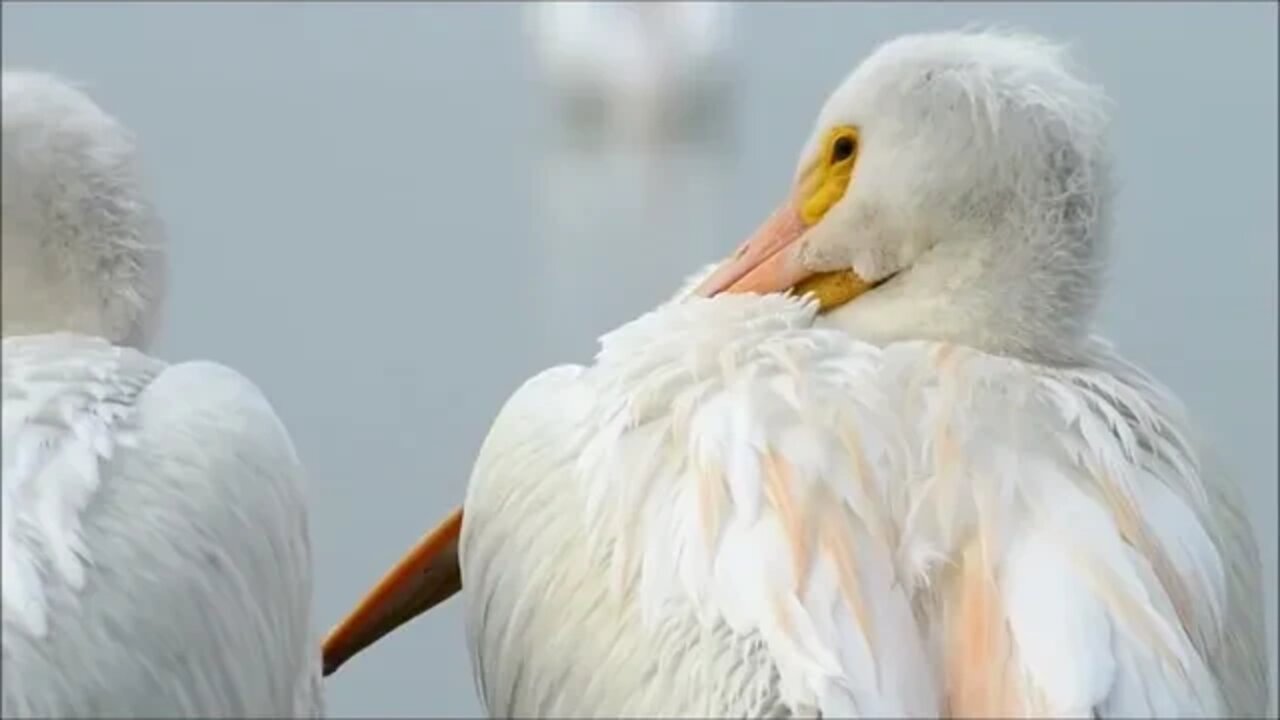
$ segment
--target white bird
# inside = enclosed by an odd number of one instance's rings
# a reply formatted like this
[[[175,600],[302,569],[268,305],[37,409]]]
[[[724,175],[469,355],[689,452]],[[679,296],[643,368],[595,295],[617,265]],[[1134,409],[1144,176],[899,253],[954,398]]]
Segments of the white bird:
[[[1076,78],[1064,49],[1032,35],[973,32],[905,36],[882,45],[833,92],[804,146],[791,193],[742,249],[671,302],[606,336],[593,365],[555,367],[526,382],[504,406],[480,452],[463,507],[409,556],[325,642],[329,671],[382,634],[456,591],[459,559],[473,661],[486,707],[494,716],[1043,716],[1048,717],[1263,716],[1268,698],[1259,557],[1233,483],[1212,467],[1172,395],[1090,333],[1109,236],[1107,121],[1101,89]]]
[[[5,717],[294,717],[320,714],[319,658],[311,634],[311,570],[303,471],[286,430],[258,389],[235,371],[209,362],[165,363],[146,354],[166,287],[164,229],[143,195],[132,136],[79,90],[46,73],[3,71],[3,526],[3,713]]]
[[[581,147],[597,142],[634,144],[644,147],[701,138],[722,141],[724,133],[720,122],[732,84],[733,67],[730,39],[734,6],[717,2],[633,2],[551,1],[528,5],[526,29],[563,127],[570,131],[560,139]]]

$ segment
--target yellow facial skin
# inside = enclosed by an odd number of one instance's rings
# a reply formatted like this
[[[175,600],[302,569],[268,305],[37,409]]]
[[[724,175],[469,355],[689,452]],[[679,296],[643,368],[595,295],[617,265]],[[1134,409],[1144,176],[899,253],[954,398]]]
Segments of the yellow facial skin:
[[[829,130],[822,145],[819,157],[803,175],[799,185],[799,215],[808,226],[812,226],[821,220],[827,213],[847,192],[851,184],[859,147],[859,133],[853,126],[839,126]],[[821,313],[840,307],[873,287],[850,269],[818,274],[799,283],[793,290],[797,295],[812,294],[818,300]]]
[[[820,221],[837,201],[843,198],[851,183],[859,147],[857,130],[850,126],[840,126],[828,131],[819,157],[809,171],[805,173],[800,182],[800,216],[810,227]]]

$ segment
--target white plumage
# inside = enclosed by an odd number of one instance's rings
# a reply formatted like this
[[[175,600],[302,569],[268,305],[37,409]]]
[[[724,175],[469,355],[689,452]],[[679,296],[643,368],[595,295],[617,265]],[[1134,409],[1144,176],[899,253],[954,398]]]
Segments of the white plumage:
[[[816,321],[814,305],[782,297],[728,296],[666,307],[605,337],[595,365],[552,369],[528,382],[505,406],[484,445],[468,493],[460,552],[475,661],[489,713],[499,716],[921,716],[944,714],[1090,716],[1262,714],[1266,701],[1255,549],[1223,479],[1203,476],[1176,409],[1162,391],[1099,344],[1088,366],[1052,368],[939,342],[909,341],[874,347]]]
[[[503,407],[480,452],[470,484],[457,547],[474,665],[486,707],[495,716],[875,717],[898,716],[1076,717],[1263,716],[1268,698],[1259,558],[1233,483],[1213,467],[1172,395],[1089,332],[1105,265],[1110,200],[1104,95],[1072,74],[1064,50],[1038,38],[1006,33],[941,33],[903,37],[881,46],[832,94],[804,146],[791,193],[753,238],[721,265],[693,279],[671,302],[605,336],[592,365],[554,367],[524,384]],[[330,639],[332,665],[443,596],[401,568]],[[417,567],[443,544],[438,533],[411,555]],[[816,292],[817,301],[778,294],[790,288]]]
[[[321,711],[319,662],[311,634],[311,572],[303,471],[285,429],[257,387],[230,369],[208,362],[164,363],[145,354],[164,292],[164,231],[141,192],[130,134],[78,90],[47,74],[5,70],[3,77],[3,714],[7,717],[317,716]]]

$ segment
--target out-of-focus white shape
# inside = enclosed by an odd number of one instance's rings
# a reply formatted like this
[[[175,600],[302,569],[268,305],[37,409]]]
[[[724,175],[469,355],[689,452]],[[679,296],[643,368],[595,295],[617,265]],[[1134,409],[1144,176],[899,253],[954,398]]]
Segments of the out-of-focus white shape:
[[[138,183],[133,141],[128,132],[80,91],[47,74],[3,72],[3,489],[0,511],[3,617],[3,716],[10,717],[311,717],[320,715],[319,654],[310,633],[312,579],[303,472],[287,432],[256,386],[233,370],[208,362],[165,363],[145,354],[164,295],[164,233]]]
[[[711,2],[544,2],[529,5],[529,27],[540,67],[574,143],[603,138],[613,141],[649,143],[696,138],[705,133],[717,134],[717,119],[724,119],[731,76],[732,4]]]

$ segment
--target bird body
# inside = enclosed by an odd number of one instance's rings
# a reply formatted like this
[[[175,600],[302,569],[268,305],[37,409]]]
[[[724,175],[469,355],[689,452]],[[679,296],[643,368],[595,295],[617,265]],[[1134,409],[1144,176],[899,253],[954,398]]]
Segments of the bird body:
[[[876,347],[824,326],[812,305],[788,298],[728,296],[662,308],[606,336],[595,365],[547,370],[516,392],[501,412],[481,451],[466,499],[460,554],[471,644],[486,706],[494,716],[1022,716],[1259,715],[1266,701],[1254,542],[1228,481],[1203,474],[1179,410],[1164,390],[1098,343],[1091,364],[1052,368],[941,342],[908,341]]]
[[[55,334],[4,338],[4,459],[4,713],[6,717],[315,716],[319,710],[319,675],[310,626],[311,585],[303,471],[286,432],[259,391],[235,371],[206,361],[169,365],[136,351],[85,335]]]
[[[321,712],[319,664],[311,637],[311,571],[303,470],[285,429],[257,387],[231,369],[209,362],[165,363],[145,353],[163,292],[163,239],[151,209],[139,193],[131,139],[123,129],[78,90],[49,75],[4,71],[3,605],[3,714],[7,717],[314,717]]]

